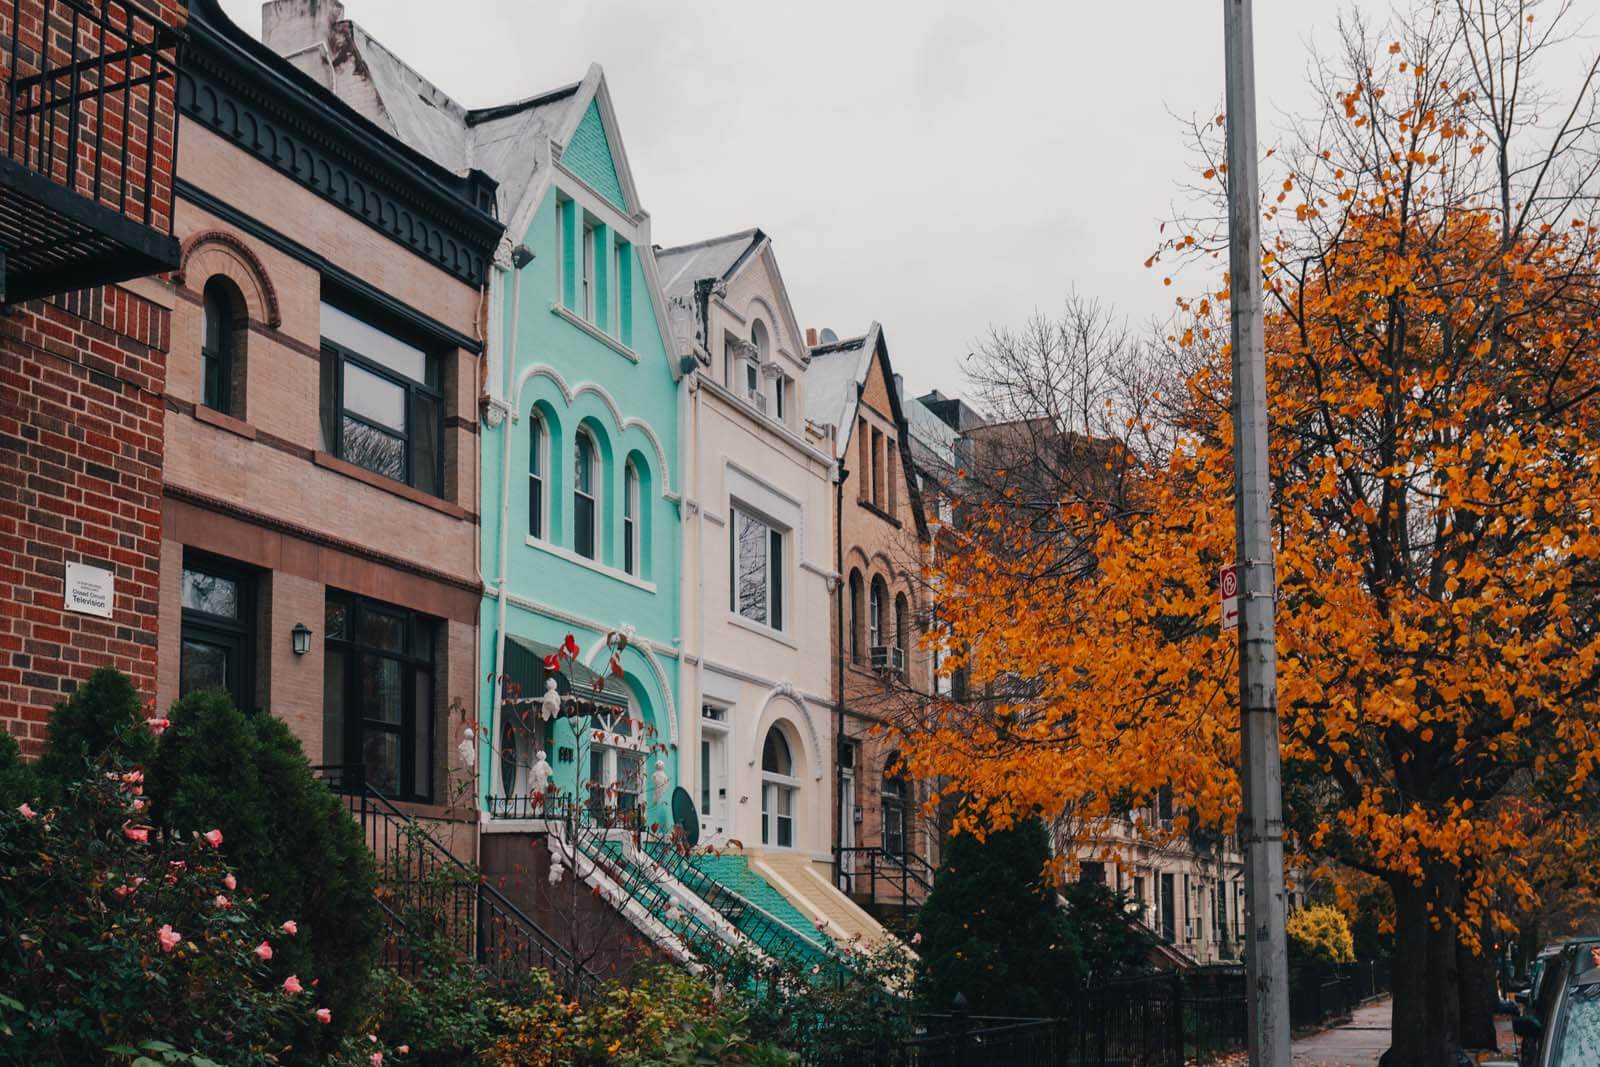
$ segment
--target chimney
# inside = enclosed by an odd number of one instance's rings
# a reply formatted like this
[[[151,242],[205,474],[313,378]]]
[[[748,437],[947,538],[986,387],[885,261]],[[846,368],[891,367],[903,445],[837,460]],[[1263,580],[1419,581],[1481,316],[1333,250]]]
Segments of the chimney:
[[[262,40],[270,49],[293,62],[302,70],[316,77],[325,65],[316,55],[322,45],[331,40],[333,25],[345,18],[341,0],[267,0],[262,5]]]
[[[807,348],[813,348],[817,346],[817,330],[813,327],[807,327],[805,331]]]
[[[893,374],[893,382],[896,395],[903,404],[905,397],[905,393],[903,379],[901,374],[897,372]]]

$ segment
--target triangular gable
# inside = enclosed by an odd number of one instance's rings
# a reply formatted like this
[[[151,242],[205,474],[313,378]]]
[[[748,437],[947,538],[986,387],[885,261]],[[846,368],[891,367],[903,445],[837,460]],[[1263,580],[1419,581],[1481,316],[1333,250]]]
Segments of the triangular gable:
[[[929,534],[920,489],[912,461],[909,426],[893,381],[893,371],[882,327],[875,331],[875,341],[859,384],[860,403],[887,415],[895,424],[902,470],[917,531],[922,540],[928,540]],[[854,430],[854,420],[852,416],[850,431]]]
[[[602,118],[598,99],[592,99],[561,155],[561,163],[620,211],[628,212],[628,206],[610,142]]]

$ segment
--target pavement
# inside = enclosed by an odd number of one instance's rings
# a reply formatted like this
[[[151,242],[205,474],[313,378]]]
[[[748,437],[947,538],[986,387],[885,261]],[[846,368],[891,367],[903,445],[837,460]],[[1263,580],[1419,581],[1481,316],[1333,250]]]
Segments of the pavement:
[[[1380,1056],[1390,1046],[1391,1003],[1387,998],[1356,1009],[1349,1022],[1294,1041],[1292,1046],[1294,1067],[1375,1067]],[[1480,1063],[1514,1061],[1514,1040],[1511,1035],[1509,1015],[1496,1019],[1500,1042],[1499,1054],[1473,1054],[1473,1058]]]

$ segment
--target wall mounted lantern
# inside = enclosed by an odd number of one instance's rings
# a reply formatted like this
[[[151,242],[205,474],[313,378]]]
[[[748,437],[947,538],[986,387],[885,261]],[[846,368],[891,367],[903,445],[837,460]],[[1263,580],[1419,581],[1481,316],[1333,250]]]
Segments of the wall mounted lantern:
[[[312,630],[302,622],[298,622],[291,630],[292,648],[295,655],[303,655],[309,652]]]

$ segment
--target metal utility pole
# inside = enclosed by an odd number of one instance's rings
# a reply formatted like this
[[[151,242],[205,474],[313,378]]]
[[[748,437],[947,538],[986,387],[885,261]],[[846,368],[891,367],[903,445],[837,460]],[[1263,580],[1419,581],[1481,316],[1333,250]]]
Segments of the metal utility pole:
[[[1267,434],[1268,421],[1263,326],[1259,189],[1251,0],[1223,0],[1226,62],[1226,119],[1229,211],[1232,368],[1236,506],[1243,817],[1246,881],[1249,1060],[1251,1067],[1289,1067],[1291,1058],[1282,827],[1282,797],[1276,689],[1275,595]]]

